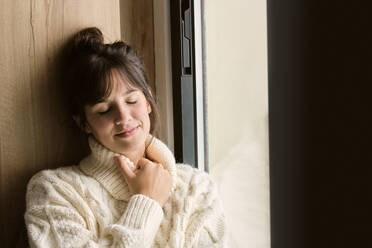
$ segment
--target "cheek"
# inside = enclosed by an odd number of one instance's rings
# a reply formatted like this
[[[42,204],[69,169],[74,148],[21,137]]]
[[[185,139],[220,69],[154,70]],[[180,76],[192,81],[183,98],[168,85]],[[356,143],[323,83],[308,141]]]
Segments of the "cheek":
[[[137,118],[141,120],[141,121],[145,123],[142,124],[149,126],[150,124],[150,120],[148,111],[147,106],[148,105],[144,104],[139,108],[138,108],[136,112]]]
[[[150,131],[151,123],[150,117],[148,112],[146,111],[145,115],[146,121],[145,120],[146,124],[148,130],[146,131]]]
[[[111,122],[104,118],[95,118],[91,120],[90,124],[93,131],[97,133],[104,132],[107,130],[109,130],[111,128],[112,124]]]
[[[146,116],[147,114],[148,116],[148,109],[145,101],[142,101],[134,110],[134,114],[139,117],[141,116],[142,118]]]

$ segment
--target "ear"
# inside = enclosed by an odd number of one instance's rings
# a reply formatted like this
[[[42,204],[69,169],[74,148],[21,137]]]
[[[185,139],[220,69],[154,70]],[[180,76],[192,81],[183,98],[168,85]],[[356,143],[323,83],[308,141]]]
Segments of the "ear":
[[[88,133],[86,134],[92,133],[92,131],[90,127],[88,122],[85,123],[85,125],[81,123],[81,120],[79,116],[73,116],[73,118],[77,125],[82,131]]]

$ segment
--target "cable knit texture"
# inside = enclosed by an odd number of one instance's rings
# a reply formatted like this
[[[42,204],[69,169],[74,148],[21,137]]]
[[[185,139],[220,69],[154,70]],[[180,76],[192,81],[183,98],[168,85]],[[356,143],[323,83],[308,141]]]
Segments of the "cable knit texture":
[[[172,152],[159,140],[150,136],[146,142],[146,156],[150,159],[162,164],[170,173],[173,179],[173,186],[171,194],[168,200],[162,208],[155,200],[140,194],[132,195],[120,171],[114,162],[113,157],[119,155],[105,148],[93,138],[89,137],[89,143],[92,153],[75,166],[63,167],[53,170],[44,170],[38,173],[29,181],[27,191],[25,220],[31,247],[124,247],[128,248],[167,247],[171,248],[184,247],[226,247],[226,226],[221,203],[217,193],[217,187],[208,174],[183,164],[176,164]]]

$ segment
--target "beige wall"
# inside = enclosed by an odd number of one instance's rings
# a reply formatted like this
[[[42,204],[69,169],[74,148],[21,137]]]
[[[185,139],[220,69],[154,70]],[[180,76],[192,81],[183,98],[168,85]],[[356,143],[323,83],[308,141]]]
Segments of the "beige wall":
[[[86,26],[97,26],[102,29],[107,41],[113,41],[120,38],[120,25],[119,4],[118,0],[103,1],[99,0],[52,0],[46,1],[2,0],[0,11],[0,32],[2,36],[0,51],[0,145],[1,231],[1,247],[18,247],[26,247],[23,216],[25,205],[25,194],[26,184],[32,175],[41,169],[57,167],[70,164],[80,158],[84,152],[76,142],[72,142],[73,137],[61,123],[59,114],[63,112],[63,106],[58,105],[57,98],[58,93],[52,71],[55,57],[63,43],[76,31]]]
[[[269,232],[270,228],[269,220],[268,129],[268,100],[267,67],[266,1],[258,0],[233,0],[229,1],[217,0],[205,0],[206,53],[208,110],[208,135],[210,170],[212,175],[217,181],[224,205],[231,233],[231,247],[270,247]]]

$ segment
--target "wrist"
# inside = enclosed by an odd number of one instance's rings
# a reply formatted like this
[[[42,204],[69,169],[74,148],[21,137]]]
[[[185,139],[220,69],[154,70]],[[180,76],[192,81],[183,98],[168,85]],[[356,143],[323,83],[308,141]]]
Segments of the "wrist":
[[[129,227],[134,228],[143,228],[149,225],[160,222],[163,217],[163,211],[162,207],[158,203],[158,202],[144,195],[140,194],[134,194],[131,198],[125,211],[121,218],[119,219],[118,224],[123,224]]]
[[[153,196],[149,193],[145,191],[142,191],[137,194],[139,194],[147,197],[155,201],[162,207],[163,207],[164,203],[158,199],[155,199],[157,198]]]

